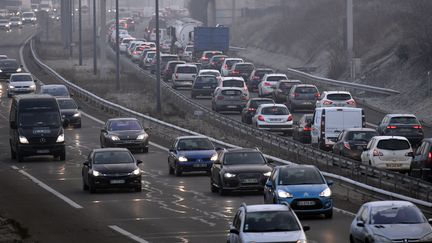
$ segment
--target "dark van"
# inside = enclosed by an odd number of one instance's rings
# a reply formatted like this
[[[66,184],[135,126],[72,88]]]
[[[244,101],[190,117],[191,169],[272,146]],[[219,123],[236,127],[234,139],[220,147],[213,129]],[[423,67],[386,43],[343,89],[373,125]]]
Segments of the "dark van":
[[[56,158],[57,156],[62,161],[66,159],[64,139],[64,131],[63,126],[68,126],[68,120],[62,122],[59,106],[54,96],[39,94],[33,95],[19,95],[15,96],[12,102],[9,119],[10,133],[10,137],[11,157],[18,160],[18,162],[22,162],[26,156],[39,155],[52,155]]]

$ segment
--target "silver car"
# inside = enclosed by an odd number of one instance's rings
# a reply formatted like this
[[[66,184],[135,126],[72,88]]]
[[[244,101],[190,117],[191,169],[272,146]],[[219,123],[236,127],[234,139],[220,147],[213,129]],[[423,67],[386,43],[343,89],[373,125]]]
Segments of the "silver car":
[[[222,111],[237,111],[241,112],[243,108],[247,104],[248,98],[244,93],[242,88],[234,87],[219,87],[214,93],[212,99],[212,110],[217,112]]]
[[[431,219],[427,220],[421,211],[415,205],[410,202],[404,201],[375,201],[363,204],[353,221],[350,230],[350,243],[355,243],[359,242],[364,243],[369,242],[367,243],[377,242],[381,243],[408,242],[432,242],[432,228],[430,224]]]

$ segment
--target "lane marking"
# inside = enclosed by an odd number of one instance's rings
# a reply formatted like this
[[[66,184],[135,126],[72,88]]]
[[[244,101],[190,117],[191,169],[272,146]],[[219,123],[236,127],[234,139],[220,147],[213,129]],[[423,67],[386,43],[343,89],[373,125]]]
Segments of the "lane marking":
[[[137,242],[142,243],[149,243],[149,242],[127,231],[123,229],[116,225],[109,225],[108,227],[117,232]]]
[[[41,181],[31,175],[23,170],[22,170],[15,166],[10,166],[14,169],[19,171],[18,172],[32,180],[35,183],[47,191],[51,193],[64,201],[71,206],[76,209],[82,209],[83,207],[70,199],[57,191]]]
[[[368,122],[366,122],[366,126],[367,125],[371,127],[376,128],[378,127],[378,125]]]

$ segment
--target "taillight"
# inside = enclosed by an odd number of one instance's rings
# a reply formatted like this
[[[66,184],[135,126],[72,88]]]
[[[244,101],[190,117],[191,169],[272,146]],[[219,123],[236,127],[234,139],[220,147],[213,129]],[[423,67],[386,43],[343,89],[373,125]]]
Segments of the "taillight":
[[[208,58],[206,57],[202,57],[201,60],[208,60]]]
[[[380,150],[374,149],[373,152],[373,156],[383,156],[382,152],[378,151]]]
[[[316,98],[320,97],[320,93],[318,91],[316,94],[315,92],[315,97],[318,97]]]
[[[345,142],[343,143],[345,148],[349,150],[351,150],[350,145],[348,142]]]
[[[422,126],[420,125],[414,125],[413,128],[416,129],[422,129]]]
[[[325,105],[330,105],[334,102],[327,100],[322,103]]]
[[[226,65],[224,65],[224,69],[228,69],[228,66]]]
[[[290,114],[288,117],[287,121],[292,121],[293,120],[293,116]]]
[[[428,158],[429,162],[432,162],[432,152],[429,152],[428,154]]]
[[[303,131],[310,131],[313,130],[309,127],[305,127],[304,126]]]
[[[396,129],[397,127],[398,126],[390,125],[386,127],[388,128],[386,129]]]
[[[139,53],[136,51],[135,51],[131,54],[136,55]]]
[[[263,86],[270,86],[272,85],[268,82],[264,82]]]
[[[300,95],[297,93],[293,93],[294,98],[295,97],[298,97]]]
[[[212,62],[211,65],[213,65],[213,66],[217,64],[214,62]]]
[[[225,98],[222,96],[217,96],[218,101],[219,100],[223,100]]]
[[[235,70],[234,71],[233,69],[232,74],[239,74],[239,71]]]
[[[259,115],[258,118],[259,121],[265,121],[264,117],[261,115]]]
[[[178,79],[178,74],[175,74],[175,78]]]
[[[248,108],[248,111],[251,112],[255,111],[255,108]]]
[[[355,101],[352,99],[348,100],[346,103],[349,105],[355,105]]]

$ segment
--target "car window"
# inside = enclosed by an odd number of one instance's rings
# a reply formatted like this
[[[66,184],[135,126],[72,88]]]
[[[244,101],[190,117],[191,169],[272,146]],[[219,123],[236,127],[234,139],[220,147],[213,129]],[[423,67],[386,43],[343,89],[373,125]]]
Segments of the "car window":
[[[416,207],[412,206],[397,206],[388,205],[384,206],[373,207],[371,211],[371,224],[414,224],[425,223],[426,221],[423,215],[420,210]]]
[[[195,67],[190,67],[186,66],[188,67],[177,67],[177,73],[184,73],[193,74],[197,73],[197,68]]]
[[[419,124],[418,120],[414,117],[392,117],[390,120],[390,124]]]
[[[217,79],[213,76],[207,76],[203,77],[198,77],[195,82],[197,83],[204,84],[217,84]]]
[[[399,139],[382,139],[384,140],[380,140],[377,145],[377,148],[387,150],[403,150],[410,149],[410,145],[408,141]]]
[[[93,163],[96,164],[116,164],[133,163],[134,161],[133,157],[132,156],[129,152],[125,151],[106,151],[102,152],[95,152],[94,157]]]
[[[28,81],[32,81],[32,76],[30,75],[13,75],[10,80],[12,82]]]
[[[316,93],[317,91],[317,89],[313,87],[296,87],[295,92],[298,93],[305,94]]]
[[[177,145],[177,150],[181,151],[190,150],[213,150],[215,149],[214,146],[210,140],[206,138],[189,138],[187,139],[180,139]]]
[[[323,184],[325,183],[321,175],[317,169],[312,167],[310,168],[304,168],[306,167],[298,168],[292,167],[288,167],[286,168],[282,168],[280,171],[278,181],[279,179],[278,184],[281,185],[288,185],[311,184]]]
[[[0,66],[2,67],[9,68],[18,68],[19,65],[18,64],[16,61],[7,60],[3,60],[0,62]]]
[[[142,130],[142,128],[139,122],[135,120],[118,120],[116,121],[112,121],[109,125],[108,130],[111,131],[117,131],[134,130]]]
[[[243,232],[270,232],[293,231],[299,231],[300,227],[294,215],[291,211],[263,211],[261,212],[248,212],[245,219],[244,227]]]
[[[241,221],[240,214],[241,216],[241,212],[240,210],[238,211],[237,212],[233,220],[233,227],[239,230],[240,230],[241,225]]]
[[[259,105],[264,104],[271,104],[275,103],[271,100],[254,100],[252,101],[251,102],[250,107],[253,108],[255,108],[256,109]]]
[[[359,141],[363,141],[367,142],[373,137],[378,135],[377,132],[373,131],[349,131],[347,135],[347,140]]]
[[[264,107],[261,112],[261,114],[266,115],[289,115],[289,112],[287,108],[285,107],[273,106],[275,107]]]
[[[73,100],[57,100],[57,101],[59,105],[60,109],[76,109],[78,108],[76,104]]]
[[[224,163],[225,165],[246,164],[265,164],[265,160],[261,153],[257,152],[230,152],[225,154],[224,159]]]
[[[222,82],[222,87],[238,87],[243,88],[244,86],[244,82],[240,80],[226,80]]]
[[[54,111],[37,111],[33,112],[20,112],[19,115],[19,119],[20,127],[38,127],[42,129],[39,129],[43,131],[47,129],[43,129],[41,128],[48,127],[56,127],[60,126],[61,123],[59,113]],[[37,130],[33,131],[34,132]]]
[[[263,78],[264,75],[267,74],[273,73],[273,71],[269,70],[258,70],[256,71],[255,71],[254,75],[260,77],[258,78]]]
[[[269,78],[268,76],[266,80],[268,81],[272,81],[272,82],[276,81],[285,80],[288,78],[284,76],[270,76]]]
[[[238,90],[224,90],[220,92],[222,93],[220,94],[223,94],[225,96],[240,96],[242,93],[242,91]]]
[[[252,71],[254,68],[255,67],[251,64],[239,64],[235,66],[235,69],[241,71]]]
[[[240,62],[242,61],[240,60],[228,60],[227,59],[226,64],[229,70],[230,69],[231,69],[233,64]]]
[[[329,94],[327,95],[327,99],[337,101],[343,101],[351,99],[351,95],[350,94],[338,93],[336,94]]]

